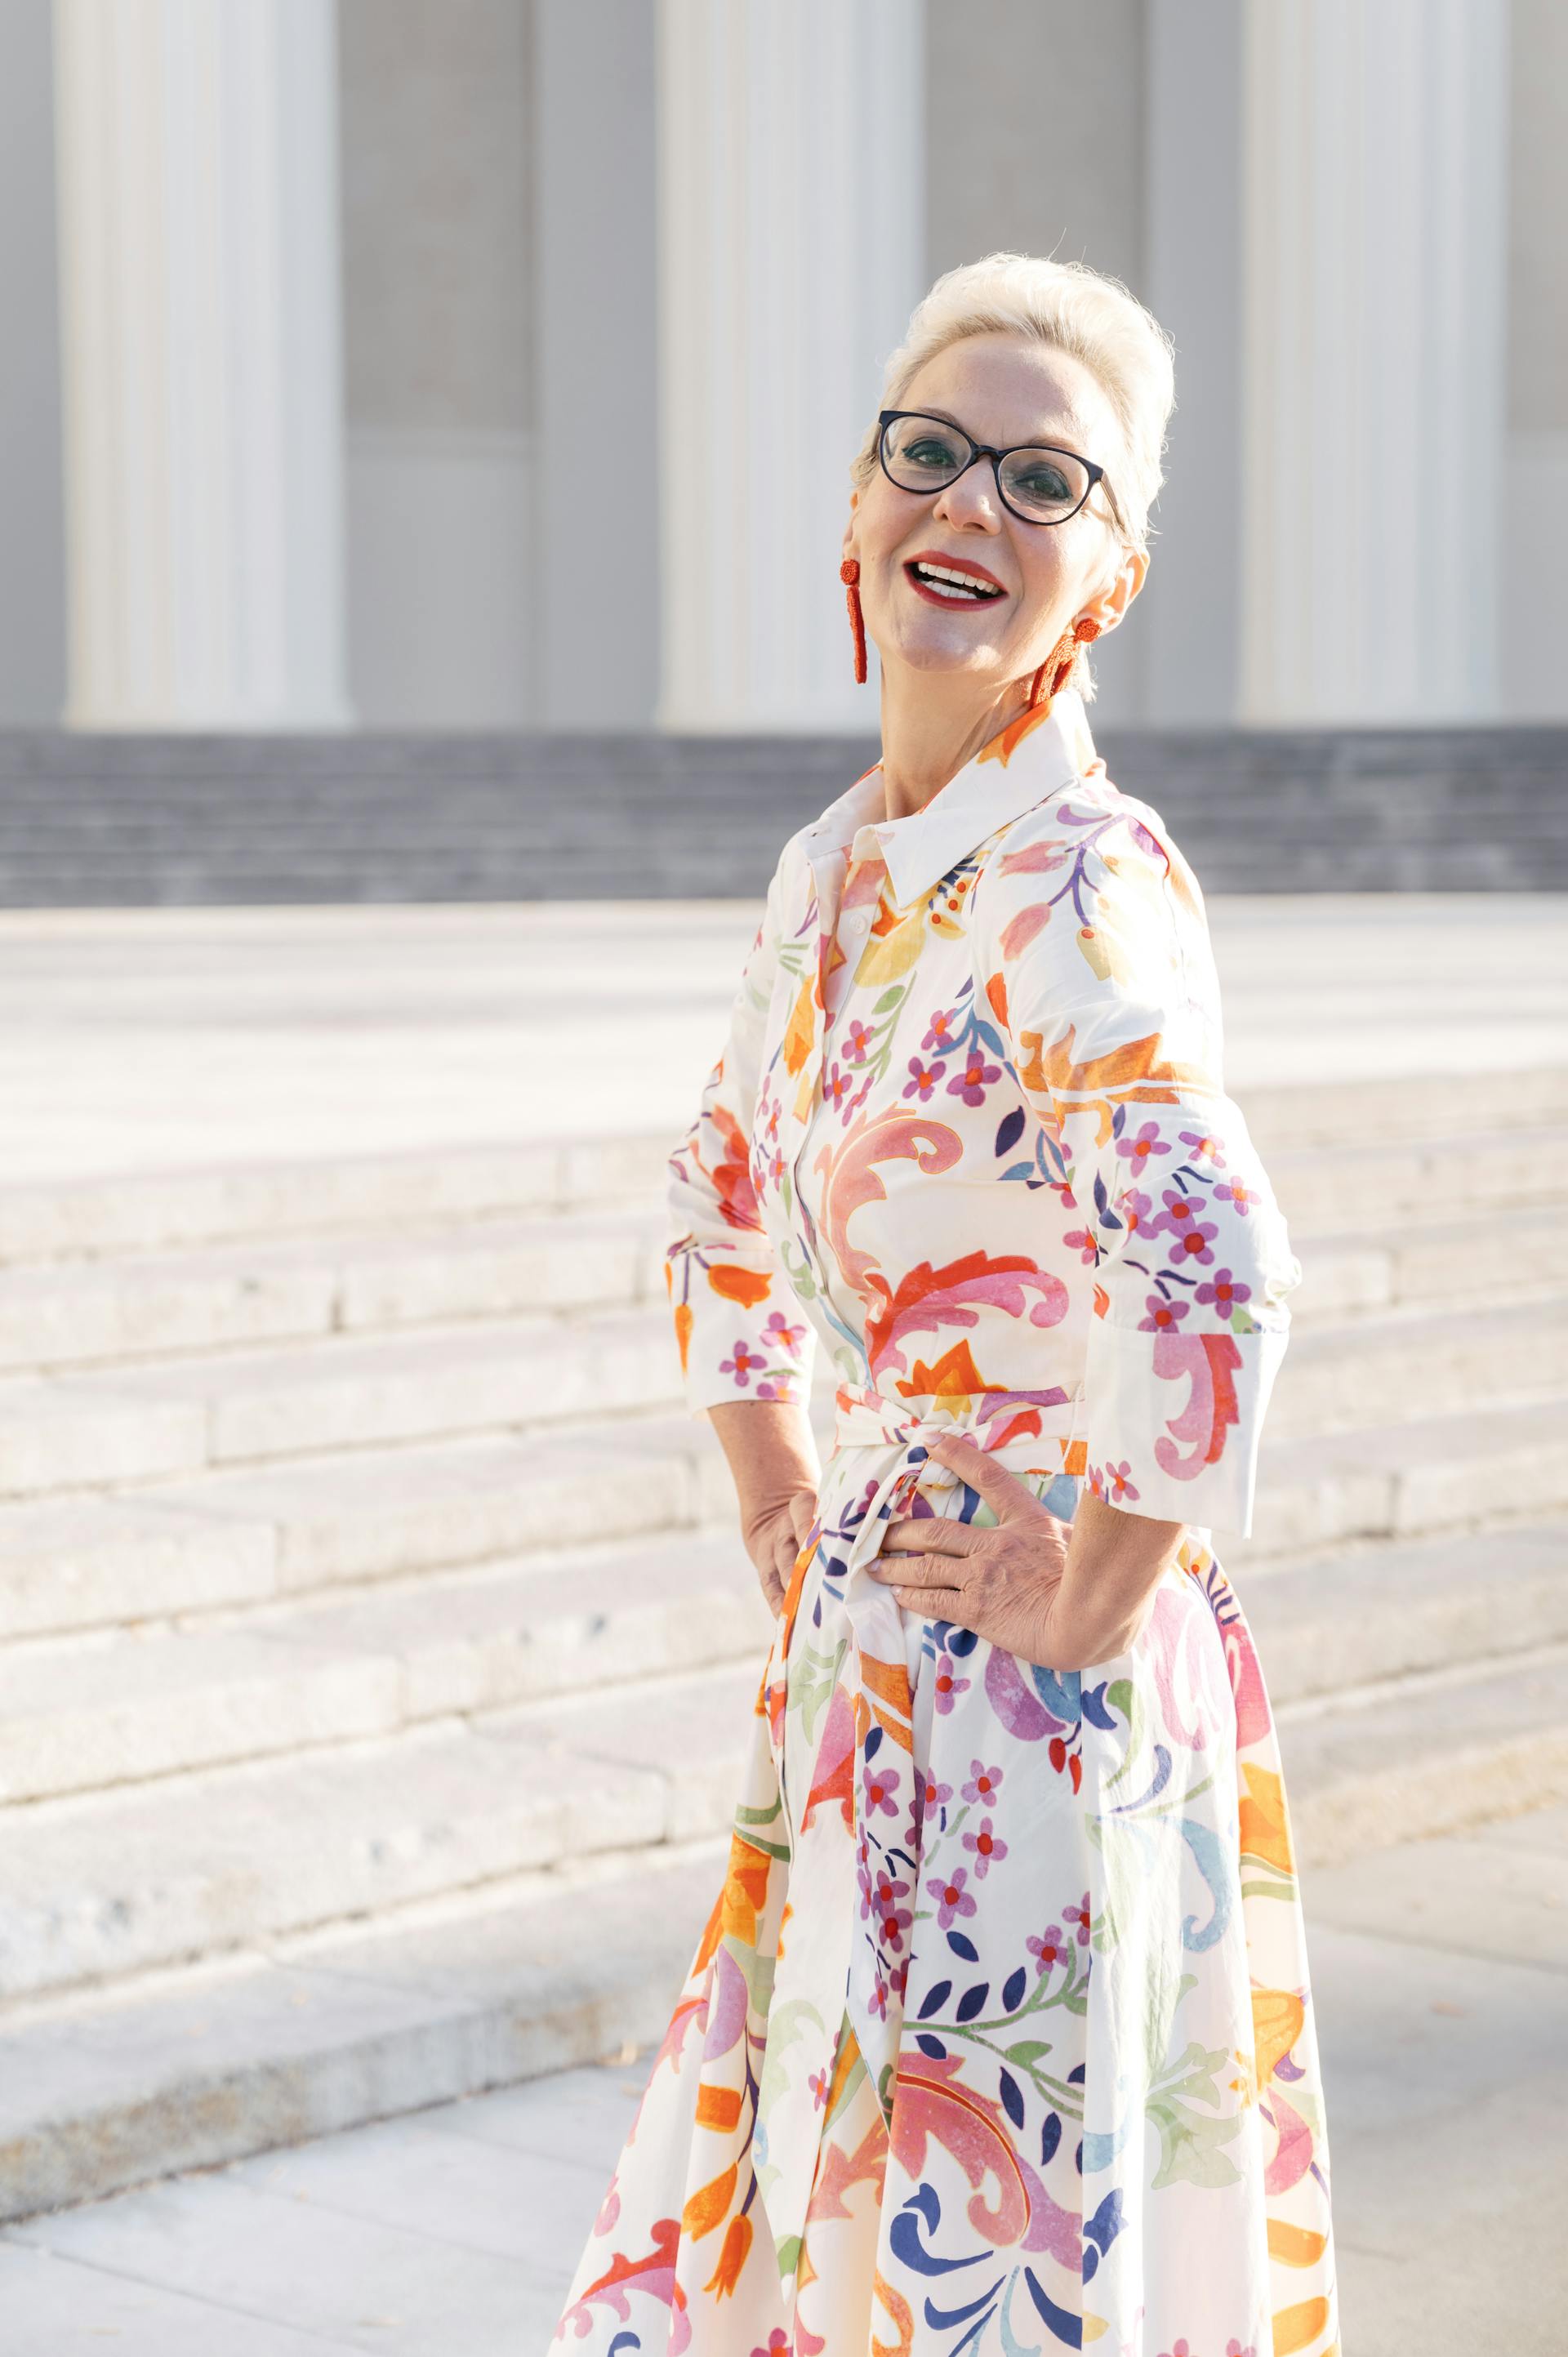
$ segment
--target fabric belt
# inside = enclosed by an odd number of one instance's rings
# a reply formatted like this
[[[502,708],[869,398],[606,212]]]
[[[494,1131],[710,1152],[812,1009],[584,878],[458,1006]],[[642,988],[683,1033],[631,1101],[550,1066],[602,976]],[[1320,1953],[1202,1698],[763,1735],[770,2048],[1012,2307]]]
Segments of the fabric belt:
[[[914,1764],[914,1699],[907,1666],[904,1614],[889,1587],[856,1576],[880,1554],[893,1511],[907,1512],[916,1495],[957,1488],[961,1477],[927,1453],[942,1437],[968,1437],[1015,1474],[1053,1478],[1076,1469],[1071,1453],[1084,1394],[1046,1403],[1007,1394],[975,1413],[919,1413],[867,1387],[839,1388],[830,1463],[822,1487],[846,1493],[831,1469],[843,1456],[872,1451],[881,1460],[841,1573],[850,1648],[834,1684],[853,1712],[853,1733],[836,1699],[819,1717],[814,1758],[789,1764],[791,1905],[770,1996],[757,2176],[786,2281],[795,2269],[814,2178],[844,2017],[888,2115],[903,2018],[901,1998],[879,1968],[875,1949],[860,1930],[858,1863],[865,1829],[866,1741],[875,1727],[883,1730],[877,1766],[886,1781],[889,1760],[897,1762],[897,1818],[878,1813],[878,1834],[886,1847],[918,1858],[919,1825]]]

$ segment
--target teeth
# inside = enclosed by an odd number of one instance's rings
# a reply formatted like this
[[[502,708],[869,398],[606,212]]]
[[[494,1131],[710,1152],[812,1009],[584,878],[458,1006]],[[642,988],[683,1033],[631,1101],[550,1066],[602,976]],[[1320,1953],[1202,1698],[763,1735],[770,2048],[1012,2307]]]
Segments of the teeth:
[[[919,578],[940,587],[944,594],[957,594],[974,602],[983,602],[1000,594],[997,590],[979,583],[973,576],[928,563],[918,562],[911,568]]]

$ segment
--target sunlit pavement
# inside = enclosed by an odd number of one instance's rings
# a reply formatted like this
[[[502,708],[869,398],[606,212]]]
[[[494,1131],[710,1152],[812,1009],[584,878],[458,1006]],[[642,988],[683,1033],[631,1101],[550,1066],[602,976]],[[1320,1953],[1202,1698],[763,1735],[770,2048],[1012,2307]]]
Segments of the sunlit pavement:
[[[735,901],[387,908],[0,911],[0,1101],[5,1107],[5,1182],[203,1164],[428,1149],[547,1136],[678,1131],[714,1057],[758,909]],[[1299,1082],[1523,1069],[1560,1060],[1568,1028],[1568,928],[1563,894],[1219,895],[1208,903],[1224,998],[1227,1083],[1233,1092]]]
[[[1557,1808],[1436,1842],[1407,1846],[1306,1878],[1305,1898],[1327,2082],[1346,2357],[1559,2357],[1568,2290],[1568,2245],[1556,2227],[1568,2197],[1568,1809]],[[311,2351],[383,2351],[421,2357],[542,2357],[572,2266],[598,2206],[640,2088],[646,2060],[629,2060],[543,2080],[34,2220],[0,2235],[0,2302],[5,2357],[56,2357],[112,2342],[121,2357],[308,2357]]]

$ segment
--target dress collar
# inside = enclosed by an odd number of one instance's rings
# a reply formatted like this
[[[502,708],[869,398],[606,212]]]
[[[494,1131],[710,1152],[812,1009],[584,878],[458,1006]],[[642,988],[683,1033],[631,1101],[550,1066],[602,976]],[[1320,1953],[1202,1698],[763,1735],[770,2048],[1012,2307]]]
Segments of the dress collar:
[[[810,859],[850,850],[863,831],[875,837],[886,866],[897,905],[901,908],[929,889],[991,834],[1094,767],[1098,759],[1080,694],[1064,689],[1049,704],[1021,715],[991,738],[920,810],[891,821],[879,816],[885,802],[880,762],[862,777],[807,831],[806,848]]]

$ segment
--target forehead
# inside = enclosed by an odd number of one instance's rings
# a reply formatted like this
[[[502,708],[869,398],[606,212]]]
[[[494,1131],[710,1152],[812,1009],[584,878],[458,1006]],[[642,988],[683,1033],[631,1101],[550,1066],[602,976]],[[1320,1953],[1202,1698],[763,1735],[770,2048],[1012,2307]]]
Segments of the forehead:
[[[1068,444],[1090,457],[1112,430],[1109,404],[1090,369],[1074,357],[1019,333],[999,331],[966,338],[947,347],[918,370],[897,406],[945,412],[979,440],[1003,446],[1036,438]]]

